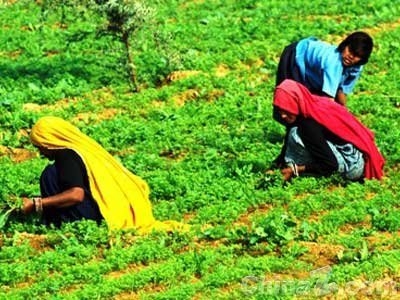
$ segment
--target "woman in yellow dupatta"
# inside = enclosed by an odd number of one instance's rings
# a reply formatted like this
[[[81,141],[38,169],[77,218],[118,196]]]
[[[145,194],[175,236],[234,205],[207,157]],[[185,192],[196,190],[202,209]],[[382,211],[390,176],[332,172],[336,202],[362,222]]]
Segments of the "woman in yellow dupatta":
[[[74,151],[82,160],[87,173],[89,184],[89,189],[92,197],[97,204],[101,214],[107,223],[110,229],[123,229],[134,228],[143,234],[153,229],[172,230],[186,228],[183,224],[175,221],[156,222],[152,212],[152,207],[149,197],[149,187],[145,181],[128,170],[100,145],[94,140],[83,133],[76,127],[61,118],[48,116],[40,119],[32,128],[30,135],[31,143],[38,148],[41,154],[52,160],[52,154],[62,149],[69,149]],[[59,200],[63,195],[61,194],[30,200],[24,199],[24,211],[29,212],[35,210],[45,212],[47,208],[66,208],[73,202]]]

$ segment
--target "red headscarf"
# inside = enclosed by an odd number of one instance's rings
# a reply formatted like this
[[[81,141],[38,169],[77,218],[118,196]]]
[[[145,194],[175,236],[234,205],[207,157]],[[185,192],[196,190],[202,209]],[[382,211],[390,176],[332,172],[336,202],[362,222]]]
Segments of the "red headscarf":
[[[312,118],[331,132],[345,141],[352,144],[364,154],[365,164],[365,177],[368,179],[376,178],[381,180],[383,173],[384,159],[374,142],[374,134],[351,114],[345,107],[331,100],[331,98],[311,94],[307,88],[301,84],[292,80],[287,79],[276,87],[274,97],[274,106],[295,115],[300,115],[306,118]]]

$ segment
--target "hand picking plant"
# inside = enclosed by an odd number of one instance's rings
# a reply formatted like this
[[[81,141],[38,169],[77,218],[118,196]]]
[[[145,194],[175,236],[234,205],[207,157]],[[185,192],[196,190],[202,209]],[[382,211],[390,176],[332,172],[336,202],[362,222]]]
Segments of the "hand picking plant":
[[[8,219],[12,212],[19,211],[22,206],[22,200],[19,198],[13,198],[8,200],[4,200],[2,196],[1,198],[2,198],[0,206],[0,231],[6,224]]]

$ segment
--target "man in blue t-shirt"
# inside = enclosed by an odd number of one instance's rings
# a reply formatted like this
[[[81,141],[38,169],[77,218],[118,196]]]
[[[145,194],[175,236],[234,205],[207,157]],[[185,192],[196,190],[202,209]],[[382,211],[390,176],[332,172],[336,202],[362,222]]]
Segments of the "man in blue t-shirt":
[[[346,105],[346,95],[352,92],[353,88],[361,73],[363,65],[367,63],[373,47],[373,42],[371,37],[365,32],[354,32],[341,42],[338,47],[316,39],[312,37],[304,39],[287,46],[283,52],[278,66],[276,86],[280,84],[284,79],[292,79],[304,85],[314,94],[329,96],[342,105]]]

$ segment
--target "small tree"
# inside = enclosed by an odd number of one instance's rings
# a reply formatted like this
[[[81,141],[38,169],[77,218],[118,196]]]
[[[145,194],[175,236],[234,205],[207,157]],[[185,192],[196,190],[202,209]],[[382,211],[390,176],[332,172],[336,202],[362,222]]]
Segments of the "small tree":
[[[88,12],[94,13],[99,16],[105,19],[106,24],[98,25],[97,36],[104,35],[111,35],[123,44],[125,52],[127,75],[130,83],[134,91],[139,91],[139,87],[133,55],[133,51],[132,42],[139,32],[154,15],[154,10],[148,6],[143,1],[137,0],[42,0],[40,4],[41,6],[41,16],[42,20],[47,17],[49,11],[61,11],[61,24],[65,22],[67,16],[67,12],[82,17]],[[92,33],[91,30],[87,32],[82,32],[70,37],[70,41],[78,41]]]
[[[130,82],[133,86],[134,91],[139,91],[139,86],[133,57],[132,40],[138,32],[150,19],[154,14],[154,10],[149,7],[140,1],[134,0],[98,0],[94,2],[98,11],[106,17],[107,23],[102,32],[107,34],[111,34],[119,39],[123,44],[126,52],[127,70]]]

